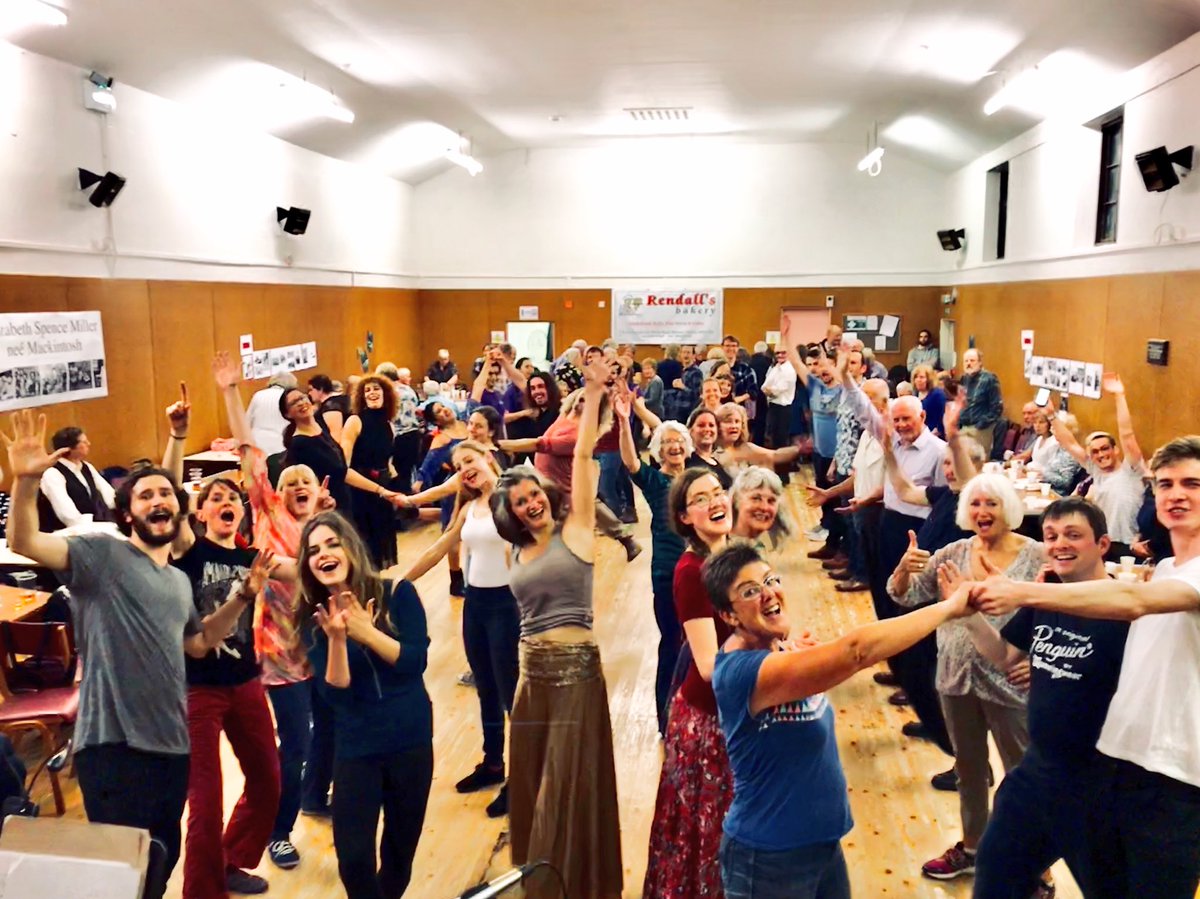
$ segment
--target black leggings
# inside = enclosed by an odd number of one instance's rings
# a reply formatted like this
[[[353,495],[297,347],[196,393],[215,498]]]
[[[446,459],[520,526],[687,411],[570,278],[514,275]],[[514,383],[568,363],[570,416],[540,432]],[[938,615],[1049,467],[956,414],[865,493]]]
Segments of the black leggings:
[[[505,713],[511,713],[519,672],[518,647],[520,635],[519,614],[515,599],[508,586],[492,587],[478,587],[467,584],[462,619],[463,640],[469,666],[473,675],[480,704],[483,739],[484,762],[492,766],[503,766],[505,738]]]
[[[336,760],[334,765],[333,834],[340,878],[349,899],[399,899],[404,893],[411,878],[413,860],[422,830],[433,772],[433,751],[430,745],[400,753]],[[381,809],[385,818],[376,867],[376,837]]]
[[[121,743],[86,747],[75,752],[75,764],[88,821],[144,828],[166,845],[167,857],[162,883],[148,884],[147,895],[155,899],[162,894],[168,878],[180,856],[181,834],[181,819],[187,797],[190,759],[188,755],[170,755],[140,751]]]

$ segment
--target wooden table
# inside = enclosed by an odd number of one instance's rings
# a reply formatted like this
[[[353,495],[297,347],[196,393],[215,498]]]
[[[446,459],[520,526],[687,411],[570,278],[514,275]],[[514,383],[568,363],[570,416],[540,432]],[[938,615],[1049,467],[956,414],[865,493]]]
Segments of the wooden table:
[[[184,475],[186,480],[202,480],[215,474],[240,467],[241,457],[237,452],[210,451],[199,452],[184,457]],[[199,477],[194,476],[198,471]]]
[[[46,592],[22,589],[4,585],[0,585],[0,622],[14,622],[28,619],[41,611],[48,601],[50,594]]]

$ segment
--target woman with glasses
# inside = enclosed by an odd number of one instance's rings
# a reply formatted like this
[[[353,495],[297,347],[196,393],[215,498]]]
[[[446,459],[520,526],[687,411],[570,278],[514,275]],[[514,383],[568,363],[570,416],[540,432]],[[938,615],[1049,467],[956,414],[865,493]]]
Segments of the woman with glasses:
[[[667,502],[669,519],[676,533],[686,541],[687,550],[680,555],[672,580],[674,607],[685,634],[689,651],[686,674],[671,703],[664,744],[664,757],[651,832],[647,874],[643,893],[644,897],[720,897],[721,891],[719,856],[722,823],[733,794],[732,777],[717,716],[716,702],[709,682],[718,645],[731,633],[716,616],[702,583],[701,568],[707,556],[725,547],[733,520],[729,498],[717,477],[705,469],[688,468],[673,480]]]
[[[849,899],[850,883],[839,840],[852,828],[846,782],[835,741],[833,708],[824,692],[911,645],[945,622],[971,613],[966,586],[947,599],[898,617],[862,626],[832,641],[796,648],[789,640],[792,630],[781,581],[755,546],[736,541],[708,558],[702,571],[704,587],[724,626],[732,632],[715,656],[712,681],[734,781],[734,798],[724,821],[719,865],[726,899]]]

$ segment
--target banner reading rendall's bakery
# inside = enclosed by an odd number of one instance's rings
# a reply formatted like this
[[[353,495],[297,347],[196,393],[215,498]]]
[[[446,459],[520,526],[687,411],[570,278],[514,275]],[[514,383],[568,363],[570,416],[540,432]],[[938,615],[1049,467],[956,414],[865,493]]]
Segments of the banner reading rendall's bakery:
[[[4,411],[104,396],[108,395],[103,336],[100,311],[0,314],[0,411]]]
[[[612,294],[612,337],[620,343],[642,344],[693,343],[719,344],[722,338],[723,306],[722,288],[698,290],[647,290],[613,289]]]

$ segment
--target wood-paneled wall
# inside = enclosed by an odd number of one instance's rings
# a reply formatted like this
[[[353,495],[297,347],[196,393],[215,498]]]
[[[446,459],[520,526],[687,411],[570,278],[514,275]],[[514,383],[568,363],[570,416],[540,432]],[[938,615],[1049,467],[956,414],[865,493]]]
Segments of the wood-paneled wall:
[[[188,453],[206,449],[212,438],[229,433],[211,375],[210,360],[218,349],[237,354],[240,334],[251,333],[256,347],[267,348],[316,340],[319,368],[297,374],[301,381],[319,371],[339,379],[360,369],[355,348],[364,346],[367,329],[376,334],[372,365],[390,359],[402,364],[415,359],[420,348],[416,291],[383,289],[0,276],[0,312],[101,311],[109,381],[109,396],[36,409],[47,414],[49,432],[70,424],[85,428],[93,445],[92,460],[96,465],[127,464],[135,458],[161,458],[165,441],[164,408],[178,397],[179,381],[187,381],[193,410]],[[244,397],[265,385],[265,381],[252,381],[243,386]]]
[[[611,291],[606,289],[579,290],[420,290],[419,295],[422,320],[421,354],[426,366],[444,346],[460,365],[475,358],[493,330],[504,330],[508,321],[517,321],[521,305],[537,305],[540,320],[553,322],[555,347],[557,353],[578,338],[598,343],[611,333]],[[937,287],[895,288],[821,288],[726,288],[724,332],[735,334],[748,349],[769,330],[778,330],[781,310],[788,308],[824,308],[826,295],[835,295],[834,315],[839,323],[844,313],[893,314],[902,316],[901,342],[903,353],[878,355],[885,367],[902,362],[919,329],[927,328],[937,335],[941,309],[940,298],[945,289]],[[639,347],[639,358],[662,355],[661,347]]]
[[[1195,364],[1200,355],[1200,272],[1178,272],[1101,278],[969,286],[959,288],[955,317],[960,360],[971,335],[984,354],[984,365],[1000,377],[1009,418],[1019,418],[1021,404],[1033,398],[1034,391],[1024,379],[1020,330],[1034,329],[1034,354],[1103,363],[1105,370],[1118,372],[1124,380],[1142,450],[1148,454],[1172,437],[1200,432],[1200,381],[1195,376]],[[1092,400],[1071,396],[1070,405],[1085,432],[1096,429],[1115,431],[1115,415],[1111,397]],[[1169,366],[1161,367],[1146,364],[1146,342],[1154,337],[1171,340]]]

